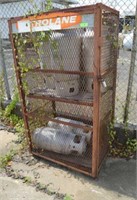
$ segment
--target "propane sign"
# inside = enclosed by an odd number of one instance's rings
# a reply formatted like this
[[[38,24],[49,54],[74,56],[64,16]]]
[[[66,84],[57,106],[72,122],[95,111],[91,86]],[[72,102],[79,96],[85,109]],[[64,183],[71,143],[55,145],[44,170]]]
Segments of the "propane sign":
[[[41,31],[56,30],[67,29],[78,28],[93,27],[94,25],[94,15],[92,14],[81,15],[76,13],[67,13],[67,15],[65,16],[60,14],[61,16],[56,17],[51,15],[45,16],[47,15],[43,15],[35,17],[33,16],[20,20],[15,24],[13,24],[12,29],[13,32],[16,33],[34,32]]]

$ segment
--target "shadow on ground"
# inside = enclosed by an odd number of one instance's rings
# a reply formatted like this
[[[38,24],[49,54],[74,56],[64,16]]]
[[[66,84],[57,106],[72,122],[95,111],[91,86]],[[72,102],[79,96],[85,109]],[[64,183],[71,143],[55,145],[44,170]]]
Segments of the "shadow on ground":
[[[124,199],[136,199],[137,197],[137,192],[136,171],[136,160],[134,159],[129,160],[123,159],[118,159],[108,158],[104,163],[101,170],[98,178],[94,179],[85,175],[70,170],[65,168],[66,167],[61,167],[51,162],[46,161],[42,160],[41,162],[51,164],[49,165],[55,168],[60,169],[64,171],[72,178],[72,177],[78,180],[83,186],[83,190],[78,190],[78,188],[77,187],[78,192],[79,200],[91,200],[91,196],[93,200],[100,199],[101,195],[103,199],[104,200],[108,200],[115,199],[115,197]],[[87,184],[92,186],[88,187],[86,191],[84,185],[86,185]],[[94,195],[92,195],[93,191],[97,195],[94,199]],[[107,196],[102,196],[103,194]],[[107,194],[109,191],[109,195]],[[73,181],[72,184],[73,186]]]

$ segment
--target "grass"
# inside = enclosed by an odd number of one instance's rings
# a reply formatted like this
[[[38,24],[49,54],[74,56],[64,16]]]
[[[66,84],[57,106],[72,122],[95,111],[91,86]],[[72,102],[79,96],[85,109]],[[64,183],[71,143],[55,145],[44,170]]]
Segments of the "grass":
[[[72,200],[72,197],[68,195],[66,195],[63,200]]]
[[[0,157],[0,168],[5,168],[12,159],[13,157],[16,153],[16,151],[14,150],[10,150],[10,152],[9,152],[5,155]]]

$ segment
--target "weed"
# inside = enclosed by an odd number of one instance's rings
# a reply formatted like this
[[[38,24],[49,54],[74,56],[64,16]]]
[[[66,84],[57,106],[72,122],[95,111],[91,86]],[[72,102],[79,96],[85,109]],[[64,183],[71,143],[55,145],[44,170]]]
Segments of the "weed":
[[[135,139],[133,139],[129,138],[128,131],[128,125],[126,122],[124,125],[124,133],[123,133],[126,140],[126,142],[124,144],[119,142],[117,139],[117,135],[115,130],[114,127],[115,122],[113,121],[114,122],[110,123],[109,132],[109,152],[110,156],[117,157],[131,158],[129,157],[135,154],[134,153],[137,151],[137,140]]]
[[[16,153],[16,151],[15,150],[11,150],[10,152],[5,155],[0,157],[0,168],[5,168],[12,159],[13,157]]]
[[[5,94],[4,96],[5,92],[4,87],[4,82],[3,75],[0,75],[0,110],[1,108],[1,104],[4,99],[4,98]]]
[[[72,200],[72,197],[68,195],[65,195],[64,199],[62,200]]]
[[[5,117],[9,117],[12,113],[12,112],[15,108],[16,105],[19,101],[18,93],[16,92],[14,96],[12,101],[11,102],[6,108],[4,113]]]
[[[32,181],[31,177],[27,176],[25,176],[23,182],[26,183],[30,184]]]

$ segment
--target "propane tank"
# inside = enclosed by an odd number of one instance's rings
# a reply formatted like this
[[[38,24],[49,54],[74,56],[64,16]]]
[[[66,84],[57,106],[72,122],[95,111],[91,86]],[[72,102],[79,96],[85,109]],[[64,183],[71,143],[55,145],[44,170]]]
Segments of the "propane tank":
[[[79,92],[79,83],[78,79],[74,80],[76,79],[73,80],[69,79],[71,80],[55,81],[55,86],[56,92],[54,93],[58,96],[63,97],[69,97],[77,95]]]
[[[50,41],[44,41],[46,42],[42,42],[39,49],[40,57],[41,65],[41,69],[55,69],[55,57],[54,59],[55,48],[52,46]],[[51,39],[52,41],[56,42],[56,38],[58,38],[58,40],[61,40],[61,38],[63,35],[63,34],[56,32],[58,33],[54,33],[54,35],[52,32]],[[58,66],[58,63],[56,63],[56,66]]]
[[[57,55],[55,61],[56,59],[55,65],[58,65],[58,68],[63,70],[74,71],[79,71],[80,67],[80,60],[81,42],[81,38],[77,32],[77,30],[73,30],[73,29],[71,30],[66,30],[62,31],[62,36],[60,37],[58,37],[55,35],[54,39],[57,43],[57,51],[58,57]],[[56,81],[71,80],[73,80],[79,78],[79,75],[64,75],[56,74],[55,77]]]
[[[80,67],[80,61],[81,41],[82,41],[81,36],[77,31],[78,30],[65,30],[61,32],[54,32],[51,37],[52,41],[56,44],[56,48],[52,47],[52,46],[49,41],[45,42],[43,42],[40,48],[40,52],[41,68],[44,69],[51,69],[73,71],[79,71]],[[65,74],[67,75],[57,74],[49,74],[51,78],[45,77],[46,86],[51,89],[55,89],[58,96],[73,96],[79,93],[79,75],[73,75]],[[54,81],[52,81],[52,85],[50,79],[52,80],[52,75],[53,75],[53,77]],[[74,88],[72,92],[71,88]],[[70,81],[73,80],[72,84]],[[70,87],[67,86],[70,84]],[[75,86],[71,87],[71,85]]]
[[[48,123],[48,127],[53,127],[51,128],[59,129],[63,131],[65,130],[65,132],[72,132],[70,133],[77,135],[86,137],[85,138],[87,143],[89,144],[91,141],[91,134],[90,130],[89,132],[84,132],[84,129],[80,128],[73,127],[68,125],[65,125],[63,124],[50,121]],[[81,122],[74,120],[69,119],[60,117],[56,117],[55,119],[65,122],[76,124],[84,126],[85,124],[82,122]]]
[[[92,72],[93,70],[93,65],[94,53],[93,55],[94,51],[94,31],[89,29],[86,29],[85,33],[83,35],[83,49],[82,53],[83,52],[84,68],[86,72]],[[86,91],[88,92],[92,92],[93,90],[93,82],[92,78],[87,76],[86,79]]]
[[[78,36],[77,30],[65,30],[60,33],[62,33],[61,37],[55,34],[54,37],[55,42],[56,40],[57,46],[56,55],[53,56],[55,61],[55,68],[58,68],[62,70],[73,71],[79,71],[80,67],[80,60],[81,42],[81,38],[79,34]],[[73,96],[77,95],[79,92],[79,75],[74,75],[66,74],[68,75],[62,74],[56,74],[55,76],[54,74],[55,80],[55,85],[56,95],[64,97]]]
[[[58,50],[57,52],[54,47],[51,45],[50,41],[45,41],[47,42],[42,42],[40,48],[39,47],[40,59],[40,63],[41,69],[58,69],[58,68],[60,65],[60,58],[58,54]],[[50,89],[55,89],[55,76],[54,78],[53,74],[47,74],[45,77],[45,86]],[[60,41],[63,35],[64,34],[59,33],[55,33],[51,35],[51,40],[56,41],[54,42],[58,42],[56,40]]]
[[[32,139],[33,144],[37,146],[39,148],[51,151],[58,153],[65,154],[70,154],[74,152],[78,154],[78,155],[82,155],[86,150],[86,144],[85,137],[83,136],[77,136],[70,132],[65,132],[61,130],[48,127],[42,127],[36,129],[33,134]]]
[[[83,51],[84,63],[85,71],[90,72],[92,72],[93,68],[92,69],[93,63],[94,54],[93,56],[94,50],[94,31],[89,29],[86,29],[85,33],[83,35]]]

